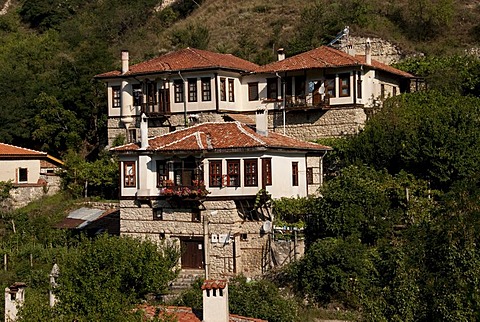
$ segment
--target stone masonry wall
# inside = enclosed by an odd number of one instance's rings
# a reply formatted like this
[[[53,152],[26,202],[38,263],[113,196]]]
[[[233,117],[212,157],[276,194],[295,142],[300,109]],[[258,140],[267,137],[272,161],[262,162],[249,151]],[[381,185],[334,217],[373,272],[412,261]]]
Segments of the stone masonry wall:
[[[262,221],[243,221],[238,214],[234,201],[205,201],[204,205],[206,209],[201,212],[202,220],[208,220],[208,236],[206,245],[209,256],[208,260],[209,272],[211,278],[233,275],[239,273],[252,277],[260,275],[264,270],[266,263],[264,254],[267,248],[268,236],[261,233]],[[178,242],[182,238],[204,238],[204,223],[192,221],[192,213],[190,209],[173,208],[166,200],[153,201],[151,205],[147,203],[139,203],[133,200],[120,200],[120,229],[121,235],[127,235],[160,243],[166,240],[172,243]],[[213,243],[211,239],[212,234],[217,235],[226,235],[230,236],[226,243]],[[154,220],[153,212],[155,208],[162,208],[162,220]]]

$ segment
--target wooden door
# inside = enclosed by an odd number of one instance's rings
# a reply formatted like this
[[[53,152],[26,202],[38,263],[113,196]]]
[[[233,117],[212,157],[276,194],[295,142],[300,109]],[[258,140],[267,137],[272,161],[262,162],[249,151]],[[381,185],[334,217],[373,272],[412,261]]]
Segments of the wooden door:
[[[186,239],[181,241],[181,263],[183,269],[187,268],[194,269],[203,269],[204,259],[203,240],[196,239]]]

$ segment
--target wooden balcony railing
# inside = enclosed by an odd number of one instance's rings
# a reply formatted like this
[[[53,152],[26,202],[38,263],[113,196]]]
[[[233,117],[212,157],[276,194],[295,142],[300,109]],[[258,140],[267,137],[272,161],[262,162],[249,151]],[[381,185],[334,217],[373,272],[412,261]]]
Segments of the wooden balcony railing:
[[[169,115],[170,113],[170,104],[168,103],[161,104],[157,103],[143,103],[141,107],[142,113],[144,113],[148,116],[149,115]]]
[[[160,196],[171,197],[183,198],[190,199],[200,199],[206,197],[210,193],[203,184],[195,185],[172,185],[168,184],[164,187],[160,188]]]

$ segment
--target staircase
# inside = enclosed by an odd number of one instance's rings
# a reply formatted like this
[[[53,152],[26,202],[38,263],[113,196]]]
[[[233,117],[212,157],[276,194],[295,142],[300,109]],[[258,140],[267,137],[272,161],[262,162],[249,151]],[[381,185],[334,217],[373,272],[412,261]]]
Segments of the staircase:
[[[175,280],[170,283],[170,289],[171,293],[162,297],[164,302],[167,302],[177,297],[181,292],[190,288],[192,283],[198,278],[205,278],[205,271],[202,269],[182,269],[179,274],[179,275]]]

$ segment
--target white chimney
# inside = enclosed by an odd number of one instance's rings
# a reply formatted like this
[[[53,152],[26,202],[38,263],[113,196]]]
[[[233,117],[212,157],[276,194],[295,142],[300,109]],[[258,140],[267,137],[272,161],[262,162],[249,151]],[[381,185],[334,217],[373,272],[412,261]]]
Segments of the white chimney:
[[[285,59],[285,55],[284,48],[279,48],[277,51],[278,61],[281,61]]]
[[[228,322],[229,320],[228,290],[227,280],[205,280],[202,286],[203,296],[203,322]]]
[[[54,289],[57,287],[56,278],[60,277],[59,276],[59,268],[57,264],[55,263],[52,268],[50,275],[49,274],[50,280],[49,299],[49,305],[50,307],[54,307],[57,302],[57,300],[54,294]]]
[[[367,38],[366,42],[365,51],[365,60],[367,65],[371,65],[372,61],[371,56],[371,42],[370,38]]]
[[[268,136],[268,112],[266,107],[259,107],[256,112],[256,133],[257,133],[263,136]]]
[[[23,304],[25,299],[25,292],[26,284],[17,282],[6,288],[5,289],[5,321],[12,322],[17,321],[17,315],[19,310]]]
[[[129,70],[129,54],[128,50],[122,50],[121,55],[122,65],[121,69],[121,73],[124,74],[128,72]]]
[[[148,119],[144,112],[143,114],[142,112],[141,119],[140,127],[141,145],[141,149],[143,150],[147,148],[149,146],[148,141]]]

